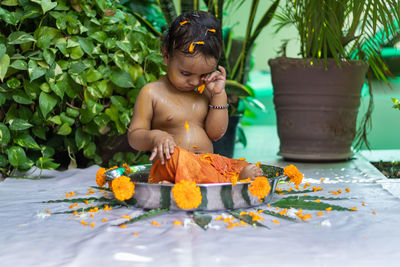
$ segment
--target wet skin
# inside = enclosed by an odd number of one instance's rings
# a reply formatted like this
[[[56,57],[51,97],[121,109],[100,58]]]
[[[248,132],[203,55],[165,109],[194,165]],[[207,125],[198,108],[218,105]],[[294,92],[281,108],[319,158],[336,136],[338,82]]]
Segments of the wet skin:
[[[228,113],[226,109],[209,109],[208,105],[223,106],[227,104],[227,97],[224,89],[226,76],[225,70],[220,66],[216,71],[216,59],[198,54],[193,56],[189,56],[179,53],[174,53],[173,57],[164,55],[164,60],[168,67],[167,75],[155,82],[148,84],[142,88],[135,103],[134,114],[128,132],[128,141],[133,148],[139,150],[152,150],[150,160],[160,159],[162,163],[171,156],[176,145],[197,153],[213,153],[212,140],[216,140],[223,136],[226,130],[228,122]],[[204,82],[207,86],[202,95],[194,90]]]

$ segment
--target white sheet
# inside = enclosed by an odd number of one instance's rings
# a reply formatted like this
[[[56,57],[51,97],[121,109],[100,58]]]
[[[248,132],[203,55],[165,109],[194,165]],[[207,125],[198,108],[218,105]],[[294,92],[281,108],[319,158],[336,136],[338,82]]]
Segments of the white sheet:
[[[400,259],[400,183],[394,180],[381,179],[368,177],[360,166],[365,163],[354,163],[328,165],[324,168],[314,168],[303,165],[306,181],[311,182],[311,186],[321,186],[324,190],[308,195],[333,196],[328,191],[341,189],[343,193],[339,197],[350,197],[350,199],[329,202],[347,207],[357,207],[357,212],[346,212],[332,211],[320,217],[316,216],[316,211],[307,212],[314,217],[306,222],[290,222],[279,218],[280,224],[271,223],[274,218],[264,214],[264,223],[272,229],[256,228],[248,226],[235,227],[228,230],[225,223],[213,220],[211,228],[206,231],[190,223],[190,216],[185,212],[174,212],[134,223],[123,229],[113,226],[124,221],[121,215],[138,216],[142,211],[138,209],[121,208],[96,213],[94,219],[87,216],[80,218],[65,214],[47,214],[46,209],[53,212],[69,210],[69,203],[43,203],[43,201],[62,199],[66,192],[75,191],[78,197],[86,197],[89,187],[95,185],[95,176],[98,166],[61,172],[53,171],[44,171],[41,179],[33,180],[9,178],[0,184],[0,266],[194,266],[374,266],[397,266]],[[80,224],[81,218],[88,222],[95,221],[95,228]],[[173,225],[174,220],[187,221],[186,227]],[[158,222],[162,226],[152,226],[151,220]],[[221,216],[222,212],[213,212],[214,217]],[[325,177],[324,183],[320,183],[319,177]],[[345,193],[346,186],[350,189],[351,193]],[[100,222],[104,218],[108,218],[108,222]],[[91,196],[101,196],[100,192]],[[136,231],[139,235],[133,236]]]

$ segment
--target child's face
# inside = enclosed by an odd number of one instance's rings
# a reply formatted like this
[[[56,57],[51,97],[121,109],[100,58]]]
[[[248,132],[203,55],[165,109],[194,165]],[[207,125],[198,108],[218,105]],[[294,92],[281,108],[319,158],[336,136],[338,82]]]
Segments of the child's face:
[[[167,74],[170,81],[175,88],[181,91],[189,91],[193,90],[203,83],[203,78],[216,70],[217,60],[213,57],[206,57],[199,53],[193,56],[186,56],[181,53],[174,53],[174,56],[164,56],[164,61],[168,67],[168,72]]]

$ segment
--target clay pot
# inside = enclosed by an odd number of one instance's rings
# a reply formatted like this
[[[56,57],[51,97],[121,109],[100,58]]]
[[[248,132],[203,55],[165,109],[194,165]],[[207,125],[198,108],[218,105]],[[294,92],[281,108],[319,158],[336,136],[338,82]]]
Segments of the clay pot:
[[[333,161],[350,159],[353,155],[351,147],[356,133],[356,123],[362,89],[365,79],[365,75],[369,65],[363,61],[341,62],[340,68],[334,59],[329,59],[325,68],[323,60],[319,63],[308,59],[298,59],[282,57],[268,61],[271,68],[272,83],[274,88],[274,103],[276,111],[278,133],[280,140],[280,150],[278,154],[286,159],[300,161]]]

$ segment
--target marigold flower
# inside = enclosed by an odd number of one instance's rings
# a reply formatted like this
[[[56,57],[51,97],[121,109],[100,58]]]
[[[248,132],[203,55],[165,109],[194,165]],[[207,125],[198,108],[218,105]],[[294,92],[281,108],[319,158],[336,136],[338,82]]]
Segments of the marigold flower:
[[[200,205],[202,201],[202,197],[200,189],[201,188],[197,186],[195,182],[193,182],[185,180],[181,180],[180,182],[175,184],[172,189],[172,191],[173,197],[178,207],[182,209],[191,209],[196,208]]]
[[[135,191],[134,190],[135,186],[133,182],[131,182],[130,178],[126,176],[122,176],[115,178],[112,182],[112,189],[115,196],[118,200],[123,201],[131,198],[133,195]]]
[[[243,211],[239,213],[239,216],[246,215],[249,213],[247,212]]]
[[[219,216],[214,219],[216,220],[219,221],[217,220],[222,220],[224,218],[221,216]]]
[[[122,215],[123,218],[130,220],[132,218],[130,216],[126,215]]]
[[[109,219],[105,218],[104,218],[100,221],[105,222]]]
[[[319,202],[322,200],[318,199],[314,201],[317,203],[321,203]]]
[[[231,176],[231,180],[232,186],[235,186],[237,184],[239,176],[238,174],[235,174]]]
[[[74,207],[74,205],[72,203],[69,207],[69,209],[75,208]]]
[[[280,224],[281,223],[277,220],[272,220],[272,222],[276,224]]]
[[[284,168],[284,175],[288,176],[290,178],[290,182],[292,182],[296,185],[298,185],[302,182],[303,176],[303,175],[297,168],[297,167],[292,164]]]
[[[239,182],[243,183],[250,182],[251,182],[251,178],[249,176],[248,178],[239,180]]]
[[[322,210],[321,212],[320,210],[317,214],[317,216],[322,216],[323,214]]]
[[[295,189],[298,190],[300,190],[299,185],[295,185]]]
[[[215,33],[217,31],[214,29],[208,29],[207,31]]]
[[[182,26],[188,23],[188,21],[186,20],[181,22],[180,21],[180,26]]]
[[[128,175],[133,172],[132,171],[132,170],[127,163],[125,163],[121,166],[124,168],[125,168],[124,173]]]
[[[202,94],[205,88],[205,83],[202,84],[197,88],[199,93]]]
[[[365,202],[362,202],[362,206],[365,206]]]
[[[177,226],[182,225],[182,222],[178,220],[175,220],[174,222],[174,226]]]
[[[349,188],[345,188],[346,193],[347,192],[350,192],[350,189]]]
[[[96,175],[96,182],[99,187],[103,187],[106,182],[106,178],[105,175],[106,169],[101,167],[97,172]]]
[[[244,161],[246,159],[242,157],[242,158],[237,159],[240,160]]]
[[[374,211],[371,213],[374,215],[376,215],[376,212]]]
[[[266,197],[269,193],[271,188],[268,180],[266,177],[260,176],[262,177],[256,177],[251,183],[248,189],[252,196],[258,197],[259,201],[263,201],[261,200]]]
[[[261,162],[258,161],[256,164],[257,167],[260,168]]]
[[[86,200],[82,201],[87,205],[89,205],[89,202]]]
[[[112,207],[111,207],[107,205],[104,206],[104,211],[107,211],[112,210]]]
[[[249,224],[243,221],[240,221],[239,225],[242,225],[247,226]]]
[[[287,213],[287,208],[286,208],[278,213],[281,215],[286,215]]]
[[[79,213],[75,210],[73,213],[74,216],[77,216],[78,214]]]
[[[324,178],[322,178],[320,179],[321,183],[324,182]]]
[[[301,219],[305,221],[306,220],[312,218],[312,215],[310,214],[307,214],[303,215]]]
[[[160,223],[156,222],[157,221],[152,221],[152,225],[156,226],[160,226]]]
[[[94,214],[91,214],[88,216],[93,218],[94,216]]]
[[[81,224],[84,225],[88,225],[88,223],[86,221],[82,220],[81,219]]]
[[[198,41],[196,42],[192,42],[189,47],[189,52],[192,53],[193,53],[195,46],[196,45],[203,45],[204,43],[204,41]]]
[[[46,213],[49,214],[51,213],[50,210],[46,209]]]
[[[127,227],[124,223],[123,225],[118,226],[121,228],[126,228]]]
[[[326,207],[326,211],[331,211],[332,209],[332,207],[328,207],[327,209]]]
[[[270,208],[271,208],[271,206],[268,202],[267,206]]]
[[[138,236],[140,234],[136,232],[133,233],[134,236]]]
[[[350,210],[357,211],[357,207],[351,207]]]
[[[90,225],[90,227],[95,227],[95,222],[91,222]]]

